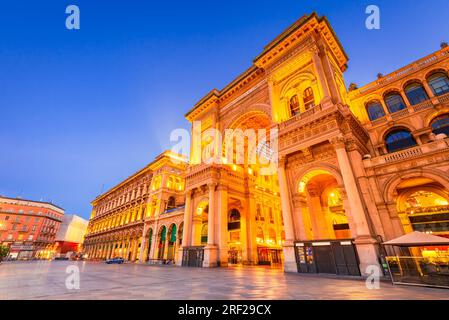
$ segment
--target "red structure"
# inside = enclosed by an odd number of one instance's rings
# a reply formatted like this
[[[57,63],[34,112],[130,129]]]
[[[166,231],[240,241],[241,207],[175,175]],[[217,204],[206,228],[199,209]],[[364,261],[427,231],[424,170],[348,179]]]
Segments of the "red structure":
[[[61,222],[64,215],[64,209],[48,202],[35,201],[16,198],[0,197],[0,243],[9,247],[10,251],[9,259],[30,259],[34,258],[43,259],[49,259],[53,257],[55,250],[55,237],[60,227]]]

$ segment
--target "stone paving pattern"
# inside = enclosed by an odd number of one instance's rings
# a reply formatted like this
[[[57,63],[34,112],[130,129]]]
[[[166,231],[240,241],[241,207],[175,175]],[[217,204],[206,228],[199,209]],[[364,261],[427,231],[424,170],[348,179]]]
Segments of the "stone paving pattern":
[[[0,265],[0,299],[10,299],[93,300],[97,299],[106,300],[164,299],[173,300],[193,299],[198,300],[252,300],[256,299],[267,300],[353,299],[378,299],[397,300],[424,299],[428,300],[449,299],[449,290],[406,286],[395,286],[387,282],[381,282],[380,290],[368,290],[363,280],[343,279],[311,275],[285,274],[282,270],[266,268],[248,268],[193,269],[170,266],[152,266],[132,264],[122,265],[108,265],[101,263],[60,261],[40,262],[8,262]],[[67,276],[66,267],[73,264],[78,265],[80,272],[80,290],[68,290],[65,285]]]

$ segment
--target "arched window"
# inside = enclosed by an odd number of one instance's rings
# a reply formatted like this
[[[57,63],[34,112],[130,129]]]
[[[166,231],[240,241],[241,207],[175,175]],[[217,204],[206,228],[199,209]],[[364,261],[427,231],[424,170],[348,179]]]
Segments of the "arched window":
[[[378,101],[372,101],[368,103],[367,102],[366,108],[370,120],[373,121],[377,119],[381,118],[385,116],[385,113],[381,103]]]
[[[308,110],[314,107],[315,107],[315,103],[313,91],[311,87],[309,87],[303,91],[303,99],[305,110]]]
[[[391,153],[399,151],[405,149],[411,148],[417,145],[417,144],[415,140],[409,131],[402,129],[398,129],[400,130],[395,130],[391,132],[386,136],[385,141],[388,152]]]
[[[448,76],[444,73],[443,72],[439,72],[434,74],[428,78],[428,83],[432,90],[435,95],[438,96],[448,93],[449,93],[449,80]]]
[[[429,99],[429,98],[424,88],[421,83],[417,82],[415,82],[410,84],[405,88],[405,92],[408,99],[411,105],[415,105],[425,101]]]
[[[300,113],[300,107],[299,100],[297,95],[295,95],[290,98],[289,104],[291,115],[294,116]]]
[[[433,120],[431,124],[432,130],[433,133],[438,135],[439,134],[446,134],[449,138],[449,114],[445,114],[443,115],[438,117]]]
[[[387,106],[390,113],[394,113],[404,109],[406,108],[405,102],[400,94],[396,92],[388,93],[385,97],[385,102]]]

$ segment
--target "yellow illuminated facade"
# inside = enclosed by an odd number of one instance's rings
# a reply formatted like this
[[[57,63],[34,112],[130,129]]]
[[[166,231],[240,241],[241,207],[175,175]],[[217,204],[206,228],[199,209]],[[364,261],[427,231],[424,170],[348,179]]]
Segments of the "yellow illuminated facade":
[[[358,275],[366,273],[367,267],[379,265],[379,257],[385,253],[381,243],[415,230],[445,236],[449,235],[449,80],[449,47],[442,45],[441,49],[361,88],[351,84],[348,91],[343,75],[347,67],[348,58],[327,19],[314,14],[301,18],[265,47],[249,69],[221,90],[213,90],[196,104],[185,116],[192,124],[190,164],[176,167],[178,174],[170,174],[173,164],[165,163],[160,167],[158,161],[94,201],[88,241],[93,257],[102,258],[121,255],[123,250],[140,251],[139,261],[173,259],[178,265],[210,267],[234,265],[282,265],[287,272],[317,272]],[[203,163],[205,153],[219,156],[223,147],[218,138],[210,133],[213,128],[224,137],[226,129],[245,130],[278,129],[279,160],[274,174],[263,175],[261,166],[245,161],[236,165],[237,157],[222,159],[221,163]],[[177,222],[161,222],[165,201],[172,195],[176,198],[173,216]],[[424,255],[447,256],[447,248],[425,248]],[[243,156],[254,152],[245,139]],[[130,260],[136,260],[139,255],[133,253]],[[133,238],[134,244],[125,246]]]
[[[107,259],[119,257],[132,262],[138,261],[145,262],[174,261],[176,257],[175,253],[179,246],[182,238],[182,224],[184,200],[184,177],[186,166],[186,159],[167,151],[161,155],[152,163],[96,199],[92,203],[93,208],[84,245],[84,249],[90,259]]]

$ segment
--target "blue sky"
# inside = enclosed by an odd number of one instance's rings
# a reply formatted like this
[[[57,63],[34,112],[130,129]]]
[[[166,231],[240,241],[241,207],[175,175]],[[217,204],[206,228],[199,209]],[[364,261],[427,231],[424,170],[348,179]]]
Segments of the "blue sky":
[[[0,105],[1,117],[0,194],[12,197],[18,196],[39,200],[52,201],[72,213],[88,218],[90,214],[90,200],[153,160],[154,156],[170,147],[169,136],[172,129],[190,127],[183,116],[201,97],[214,87],[221,88],[246,69],[266,44],[302,15],[314,11],[328,17],[350,58],[346,81],[362,85],[374,80],[377,73],[387,73],[438,49],[441,41],[449,41],[449,4],[448,0],[342,1],[331,0],[225,1],[105,1],[83,0],[9,1],[1,0],[0,5]],[[70,31],[65,28],[65,8],[70,4],[77,4],[81,11],[81,30]],[[381,8],[381,30],[371,31],[365,28],[365,8],[371,3]]]

